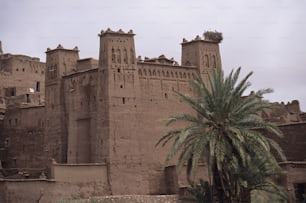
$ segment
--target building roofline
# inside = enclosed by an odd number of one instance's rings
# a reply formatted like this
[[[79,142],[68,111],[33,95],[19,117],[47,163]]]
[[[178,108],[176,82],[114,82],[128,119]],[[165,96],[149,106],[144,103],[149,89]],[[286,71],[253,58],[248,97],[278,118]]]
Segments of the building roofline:
[[[94,68],[92,68],[84,70],[76,71],[77,72],[72,72],[68,74],[63,76],[63,78],[65,78],[72,77],[72,76],[88,72],[93,72],[98,70],[98,67]]]
[[[110,34],[111,35],[123,35],[134,36],[135,34],[134,35],[133,30],[129,30],[128,32],[125,32],[121,29],[117,30],[119,31],[114,31],[109,28],[105,31],[104,30],[100,30],[102,31],[97,35],[100,37]]]
[[[165,66],[171,68],[171,67],[174,68],[180,68],[193,69],[197,69],[197,67],[195,66],[190,66],[174,65],[168,64],[156,63],[150,62],[138,61],[137,64],[153,65],[156,66]]]

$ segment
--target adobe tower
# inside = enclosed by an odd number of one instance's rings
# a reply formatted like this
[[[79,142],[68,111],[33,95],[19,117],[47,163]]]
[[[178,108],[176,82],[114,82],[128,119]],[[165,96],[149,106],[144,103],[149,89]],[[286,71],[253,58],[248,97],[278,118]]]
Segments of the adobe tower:
[[[220,69],[222,68],[221,61],[221,56],[220,54],[219,43],[223,40],[222,33],[216,32],[211,32],[209,31],[204,33],[204,39],[197,35],[194,40],[188,41],[184,38],[182,44],[182,53],[181,64],[188,66],[194,66],[198,67],[203,80],[207,86],[208,84],[208,75],[212,70],[216,68]]]
[[[118,178],[118,171],[124,171],[121,161],[125,155],[113,149],[116,145],[116,139],[123,135],[131,140],[135,140],[138,133],[137,118],[138,99],[140,92],[140,88],[139,79],[135,55],[134,34],[131,30],[126,33],[121,30],[114,32],[109,29],[99,34],[100,38],[99,66],[98,71],[98,102],[97,131],[95,139],[96,147],[95,157],[97,162],[106,161],[108,165],[110,177],[109,178],[113,180],[112,189],[115,194],[117,189],[121,187],[121,182]],[[130,141],[126,141],[125,145],[129,145]],[[125,147],[129,146],[121,146]]]
[[[66,111],[64,103],[64,96],[63,76],[64,76],[70,73],[75,69],[77,62],[79,58],[77,46],[73,49],[65,49],[59,44],[57,48],[52,50],[48,48],[46,52],[46,60],[45,83],[45,116],[46,120],[45,135],[46,154],[50,157],[53,157],[57,162],[62,163],[67,163],[67,126]]]

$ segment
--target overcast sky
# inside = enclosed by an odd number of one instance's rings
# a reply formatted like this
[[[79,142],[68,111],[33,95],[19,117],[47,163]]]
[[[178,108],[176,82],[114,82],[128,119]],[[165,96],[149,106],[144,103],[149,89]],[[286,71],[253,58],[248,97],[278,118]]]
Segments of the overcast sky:
[[[207,30],[216,30],[223,33],[224,39],[221,45],[221,55],[223,68],[227,74],[232,69],[241,66],[244,74],[250,71],[255,71],[251,81],[253,85],[250,91],[270,87],[274,89],[274,93],[265,96],[271,101],[282,101],[287,102],[296,99],[300,101],[302,110],[306,112],[306,33],[306,0],[256,0],[251,1],[245,0],[216,0],[212,1],[202,0],[156,0],[152,1],[138,0],[121,1],[111,0],[25,0],[0,0],[0,38],[5,53],[23,54],[38,57],[44,62],[47,47],[54,48],[60,43],[66,48],[80,47],[80,58],[91,57],[98,58],[99,40],[97,36],[100,30],[110,28],[114,30],[121,28],[126,31],[133,29],[135,35],[136,55],[154,57],[164,54],[168,57],[173,57],[180,62],[181,54],[180,44],[183,37],[189,40]]]

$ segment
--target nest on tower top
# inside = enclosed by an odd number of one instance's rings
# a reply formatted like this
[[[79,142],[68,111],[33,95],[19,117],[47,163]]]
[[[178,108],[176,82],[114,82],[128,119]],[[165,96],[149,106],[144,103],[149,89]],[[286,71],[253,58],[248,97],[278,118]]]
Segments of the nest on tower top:
[[[212,41],[220,43],[223,39],[223,36],[221,32],[213,31],[206,31],[204,34],[204,39],[208,41]]]

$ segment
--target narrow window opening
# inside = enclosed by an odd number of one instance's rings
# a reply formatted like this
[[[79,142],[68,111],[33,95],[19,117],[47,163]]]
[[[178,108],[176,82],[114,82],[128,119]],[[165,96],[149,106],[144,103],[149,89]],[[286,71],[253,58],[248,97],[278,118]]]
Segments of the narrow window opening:
[[[122,98],[122,103],[125,104],[125,97]]]
[[[40,92],[40,82],[38,80],[36,83],[36,92]]]
[[[117,71],[119,74],[121,72],[120,68],[118,68]]]
[[[216,68],[216,58],[217,57],[213,56],[213,68]]]
[[[115,63],[116,61],[115,51],[113,47],[112,49],[112,63]]]
[[[29,94],[26,94],[26,103],[30,103],[30,99]]]
[[[120,88],[123,88],[123,85],[120,85]]]
[[[166,92],[165,95],[164,95],[167,100],[168,96]]]
[[[209,59],[208,55],[205,55],[204,57],[205,63],[205,67],[209,67]]]
[[[121,63],[121,52],[119,48],[117,50],[117,63]]]

